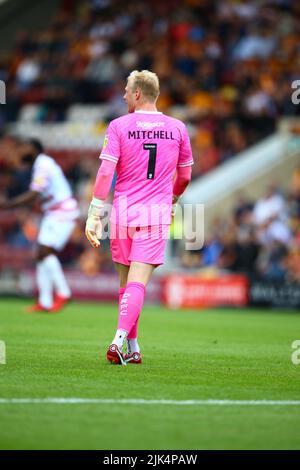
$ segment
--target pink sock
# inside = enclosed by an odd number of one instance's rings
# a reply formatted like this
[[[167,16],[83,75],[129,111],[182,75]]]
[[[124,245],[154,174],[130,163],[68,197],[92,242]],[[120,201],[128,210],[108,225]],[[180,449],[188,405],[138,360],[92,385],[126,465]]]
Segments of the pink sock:
[[[139,316],[136,322],[129,333],[127,337],[128,340],[135,339],[137,338],[138,332],[138,328]],[[119,291],[119,313],[120,311],[120,306],[123,295],[125,291],[125,288],[120,288]]]
[[[138,324],[140,316],[139,318],[138,316],[138,318],[134,325],[130,331],[127,337],[128,340],[135,339],[137,339],[138,333]]]
[[[125,288],[120,287],[119,290],[119,317],[120,315],[121,302],[124,292],[125,292]]]
[[[124,293],[120,303],[118,329],[122,329],[130,332],[137,322],[139,316],[143,305],[145,293],[145,288],[144,284],[137,282],[131,282],[127,284],[127,285]]]
[[[123,295],[125,291],[125,288],[120,288],[119,291],[119,309],[120,311],[120,306]]]

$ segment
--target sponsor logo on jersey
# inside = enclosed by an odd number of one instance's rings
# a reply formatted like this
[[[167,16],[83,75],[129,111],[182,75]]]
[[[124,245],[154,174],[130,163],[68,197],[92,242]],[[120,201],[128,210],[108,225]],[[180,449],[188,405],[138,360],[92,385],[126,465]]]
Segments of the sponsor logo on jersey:
[[[140,121],[136,121],[136,126],[143,129],[152,129],[156,127],[164,127],[165,125],[165,123],[163,122],[156,122]]]

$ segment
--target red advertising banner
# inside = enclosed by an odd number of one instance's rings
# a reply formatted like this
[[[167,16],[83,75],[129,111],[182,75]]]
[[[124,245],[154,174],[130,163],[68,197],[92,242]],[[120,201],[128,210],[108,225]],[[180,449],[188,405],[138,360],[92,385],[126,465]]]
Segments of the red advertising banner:
[[[246,306],[248,303],[248,280],[246,276],[240,275],[221,275],[214,278],[205,278],[177,274],[165,277],[163,288],[163,300],[166,305],[171,308],[194,308],[224,306]]]

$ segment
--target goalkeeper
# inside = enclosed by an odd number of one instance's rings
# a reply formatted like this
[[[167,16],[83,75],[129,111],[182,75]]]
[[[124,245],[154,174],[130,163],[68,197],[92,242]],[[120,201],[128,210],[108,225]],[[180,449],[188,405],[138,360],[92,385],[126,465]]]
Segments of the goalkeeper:
[[[104,202],[108,195],[115,170],[117,174],[113,205],[110,221],[111,254],[119,275],[120,282],[119,299],[119,315],[117,331],[106,354],[108,361],[117,364],[135,363],[140,364],[142,360],[138,339],[138,323],[144,300],[146,286],[155,268],[164,262],[164,252],[170,224],[178,200],[191,179],[192,151],[186,127],[181,121],[165,115],[157,110],[156,103],[159,93],[159,80],[155,73],[144,71],[132,71],[127,81],[124,98],[128,107],[128,114],[110,122],[100,157],[102,163],[98,172],[94,189],[94,196],[89,209],[86,225],[86,235],[93,247],[99,248],[102,230],[101,221],[104,210]],[[123,351],[125,343],[127,347],[126,355]]]

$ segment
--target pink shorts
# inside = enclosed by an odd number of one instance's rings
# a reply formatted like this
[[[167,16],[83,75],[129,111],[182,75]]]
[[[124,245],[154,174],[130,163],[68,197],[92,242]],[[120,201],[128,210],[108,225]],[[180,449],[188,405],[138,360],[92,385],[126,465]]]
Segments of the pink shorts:
[[[131,227],[116,225],[112,223],[110,225],[110,244],[112,257],[112,261],[126,265],[130,265],[131,261],[136,261],[156,265],[160,265],[164,263],[164,255],[165,247],[169,232],[169,225],[165,225],[142,227]]]

